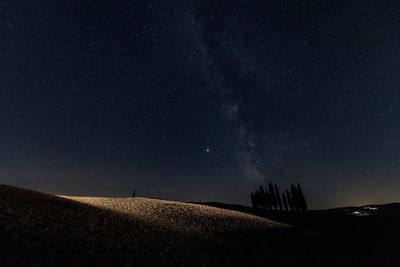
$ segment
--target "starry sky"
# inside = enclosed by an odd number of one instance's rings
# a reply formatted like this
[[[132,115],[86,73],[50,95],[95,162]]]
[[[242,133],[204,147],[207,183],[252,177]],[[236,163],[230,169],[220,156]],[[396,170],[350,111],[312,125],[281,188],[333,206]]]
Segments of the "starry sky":
[[[301,183],[311,208],[320,208],[400,201],[400,4],[396,1],[287,1],[224,1],[198,0],[188,1],[20,0],[0,2],[0,182],[57,194],[117,196],[129,196],[134,188],[138,195],[186,201],[218,201],[248,204],[251,190],[266,182],[273,182],[284,188],[295,182]]]

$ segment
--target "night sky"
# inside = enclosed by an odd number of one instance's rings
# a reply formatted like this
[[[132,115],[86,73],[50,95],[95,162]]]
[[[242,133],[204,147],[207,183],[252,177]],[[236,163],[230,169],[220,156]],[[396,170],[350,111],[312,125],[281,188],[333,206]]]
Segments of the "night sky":
[[[400,4],[396,1],[185,1],[21,0],[0,1],[0,182],[57,194],[115,196],[129,196],[134,188],[138,195],[186,201],[215,201],[250,204],[249,192],[265,182],[274,182],[282,188],[299,181],[312,208],[400,201]]]

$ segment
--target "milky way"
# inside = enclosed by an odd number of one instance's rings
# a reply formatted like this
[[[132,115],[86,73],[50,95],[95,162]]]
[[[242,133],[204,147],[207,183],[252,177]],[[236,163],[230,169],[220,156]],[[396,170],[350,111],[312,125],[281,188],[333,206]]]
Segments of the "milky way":
[[[301,182],[311,206],[316,208],[377,202],[399,201],[400,186],[397,176],[400,171],[399,101],[400,37],[399,4],[379,4],[372,1],[357,1],[322,3],[318,1],[297,2],[289,1],[201,1],[163,2],[157,1],[113,2],[99,1],[0,1],[0,182],[61,194],[102,195],[127,196],[134,188],[139,195],[181,200],[212,200],[249,204],[249,191],[266,181],[285,187],[294,182]]]

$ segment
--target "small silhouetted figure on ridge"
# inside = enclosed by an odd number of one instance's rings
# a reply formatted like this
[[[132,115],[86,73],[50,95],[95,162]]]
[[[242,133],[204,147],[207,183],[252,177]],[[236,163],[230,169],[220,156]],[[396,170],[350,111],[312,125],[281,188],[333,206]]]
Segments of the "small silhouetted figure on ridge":
[[[132,195],[133,199],[136,195],[136,191],[134,190],[133,190]]]

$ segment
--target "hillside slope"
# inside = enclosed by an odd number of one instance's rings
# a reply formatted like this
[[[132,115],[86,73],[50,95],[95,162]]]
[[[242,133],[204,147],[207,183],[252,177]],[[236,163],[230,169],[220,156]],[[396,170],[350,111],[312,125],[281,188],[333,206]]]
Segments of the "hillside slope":
[[[127,215],[133,218],[161,228],[175,231],[205,235],[213,234],[216,232],[226,232],[250,229],[275,229],[288,228],[289,226],[263,218],[240,212],[231,210],[180,202],[134,197],[136,198],[111,198],[59,196],[98,207],[107,209]]]
[[[302,233],[295,233],[291,227],[262,218],[238,212],[192,204],[142,198],[113,199],[109,198],[82,198],[72,197],[68,199],[4,185],[0,185],[0,259],[3,266],[126,266],[187,265],[202,266],[222,265],[263,264],[267,260],[272,264],[277,262],[291,264],[291,257],[285,259],[283,255],[298,254],[305,255],[303,249],[299,250],[297,244],[286,246],[294,239],[301,243],[309,235]]]

